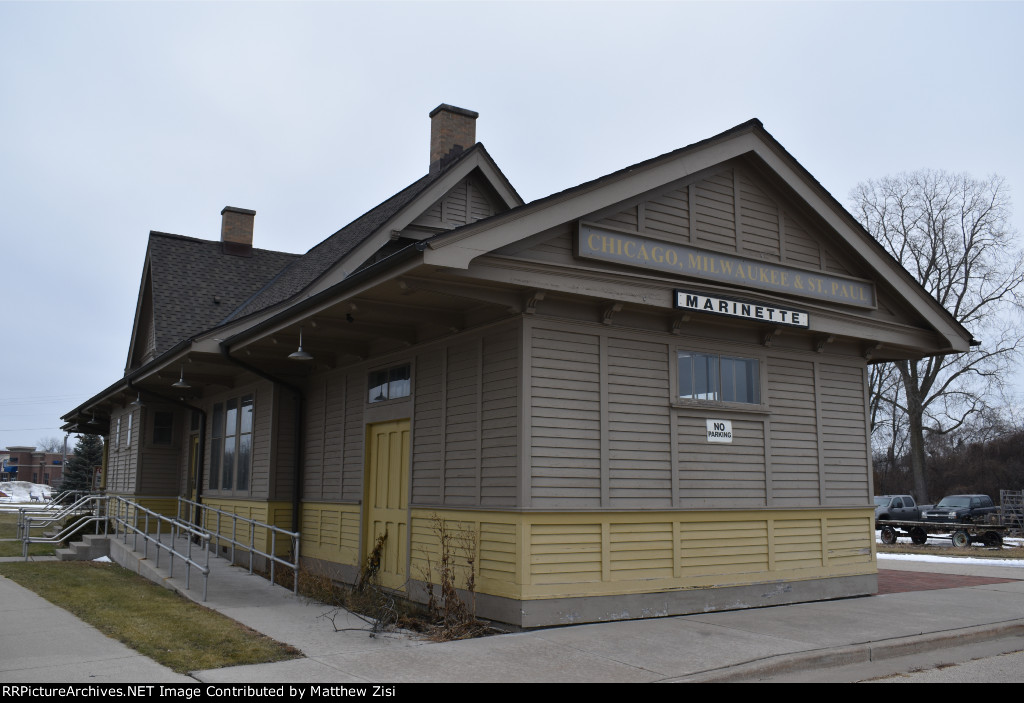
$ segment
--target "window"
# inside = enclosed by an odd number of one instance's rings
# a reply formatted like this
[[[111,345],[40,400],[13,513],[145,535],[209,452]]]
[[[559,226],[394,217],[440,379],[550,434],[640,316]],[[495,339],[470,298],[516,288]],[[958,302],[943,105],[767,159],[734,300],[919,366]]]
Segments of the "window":
[[[678,356],[678,398],[689,400],[700,400],[756,404],[760,404],[760,391],[759,362],[755,359],[732,357],[686,351],[679,351]]]
[[[114,444],[114,449],[116,450],[120,447],[121,423],[121,417],[118,417],[116,423],[115,435]]]
[[[411,392],[411,368],[409,364],[371,372],[369,376],[369,389],[368,402],[372,403],[385,401],[409,396]]]
[[[211,454],[209,486],[213,489],[248,491],[252,456],[253,412],[253,395],[238,397],[214,405],[212,421]]]
[[[133,420],[133,413],[129,413],[127,417],[128,417],[126,434],[125,441],[125,446],[130,447],[131,443],[131,439]]]
[[[155,444],[168,445],[172,444],[173,432],[173,413],[165,411],[157,411],[154,414],[152,443]]]

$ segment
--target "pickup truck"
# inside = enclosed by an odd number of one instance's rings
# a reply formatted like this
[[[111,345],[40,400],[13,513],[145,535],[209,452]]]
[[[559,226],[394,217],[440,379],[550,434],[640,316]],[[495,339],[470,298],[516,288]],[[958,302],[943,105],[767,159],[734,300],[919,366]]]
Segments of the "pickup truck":
[[[988,515],[997,513],[998,509],[989,496],[978,494],[972,495],[959,495],[947,496],[931,509],[922,512],[922,520],[928,522],[954,523],[963,524],[967,523],[986,522]]]
[[[904,521],[919,521],[921,517],[920,508],[916,504],[912,496],[908,495],[885,495],[874,497],[875,513],[875,521],[883,520]]]

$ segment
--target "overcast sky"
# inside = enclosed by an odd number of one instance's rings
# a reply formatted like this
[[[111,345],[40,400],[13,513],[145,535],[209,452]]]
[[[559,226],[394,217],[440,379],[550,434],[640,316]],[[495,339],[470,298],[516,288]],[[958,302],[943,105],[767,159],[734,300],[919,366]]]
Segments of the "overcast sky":
[[[657,2],[375,2],[73,3],[0,1],[0,259],[3,269],[0,363],[0,448],[59,435],[60,416],[123,375],[149,230],[216,239],[224,205],[255,209],[255,246],[300,253],[427,172],[430,111],[442,101],[480,112],[476,134],[527,202],[702,139],[755,117],[842,203],[859,181],[926,167],[1005,177],[1017,203],[1014,228],[1024,232],[1024,140],[1021,128],[1024,7],[1021,3]]]

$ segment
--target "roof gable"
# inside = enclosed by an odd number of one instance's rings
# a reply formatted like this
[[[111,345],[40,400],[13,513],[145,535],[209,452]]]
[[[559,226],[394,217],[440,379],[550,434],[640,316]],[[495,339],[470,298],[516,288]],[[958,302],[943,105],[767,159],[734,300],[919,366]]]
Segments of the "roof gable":
[[[333,285],[361,267],[395,237],[418,239],[431,235],[439,229],[450,229],[482,217],[517,206],[523,202],[481,144],[477,143],[444,168],[428,174],[364,214],[309,250],[254,296],[230,315],[228,319],[235,319],[264,310],[305,293],[312,295]],[[462,200],[463,213],[459,217],[453,212],[450,221],[430,219],[433,209],[443,207],[445,202]]]
[[[136,318],[129,354],[129,369],[136,368],[169,349],[181,341],[219,323],[233,309],[240,305],[297,256],[293,254],[253,248],[245,256],[226,253],[222,243],[151,231],[137,307]]]
[[[489,253],[508,253],[521,250],[527,239],[538,235],[549,249],[558,248],[560,239],[549,234],[583,220],[632,233],[652,228],[652,236],[685,238],[687,243],[712,251],[732,252],[753,260],[768,260],[836,274],[885,281],[891,297],[878,307],[892,316],[894,308],[911,315],[942,336],[940,349],[966,351],[972,336],[919,285],[854,219],[836,200],[766,132],[755,119],[712,138],[534,202],[514,210],[430,239],[424,254],[425,264],[466,269],[476,258]]]

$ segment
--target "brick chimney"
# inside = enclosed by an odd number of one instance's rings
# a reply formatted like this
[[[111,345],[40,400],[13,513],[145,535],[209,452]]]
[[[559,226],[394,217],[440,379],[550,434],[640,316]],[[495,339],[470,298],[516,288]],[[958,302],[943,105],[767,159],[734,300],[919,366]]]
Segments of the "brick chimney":
[[[442,104],[429,113],[431,120],[430,167],[431,174],[443,168],[463,151],[476,144],[475,123],[479,113],[446,104]]]
[[[225,253],[240,255],[251,254],[252,247],[255,211],[228,206],[222,209],[222,225],[221,236],[222,248]]]

